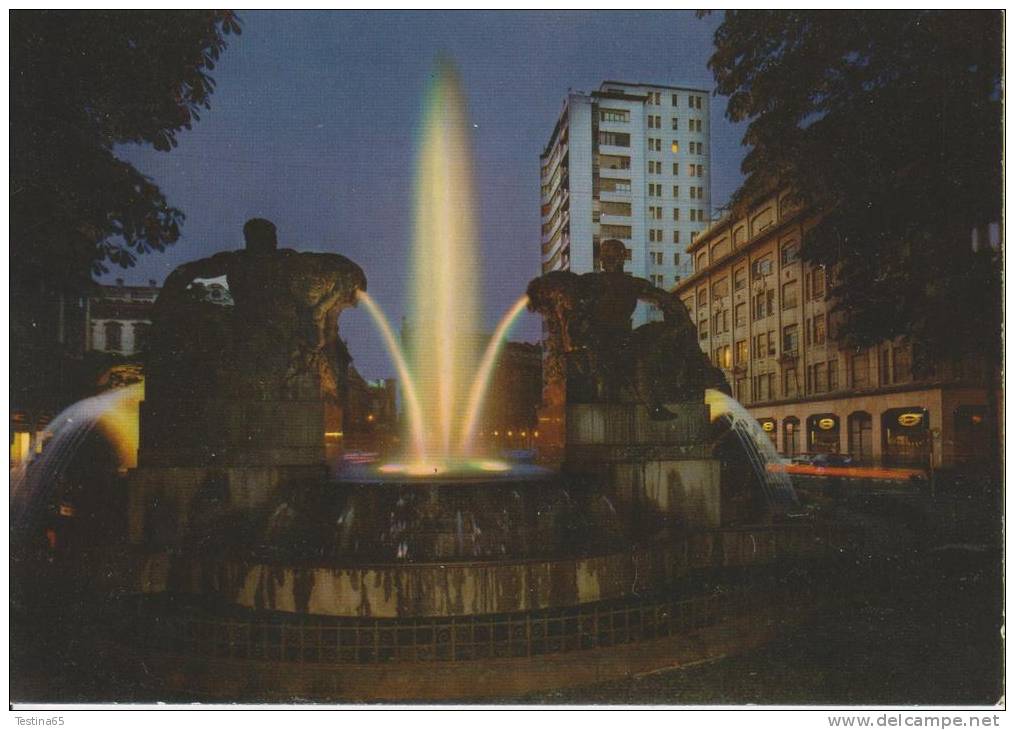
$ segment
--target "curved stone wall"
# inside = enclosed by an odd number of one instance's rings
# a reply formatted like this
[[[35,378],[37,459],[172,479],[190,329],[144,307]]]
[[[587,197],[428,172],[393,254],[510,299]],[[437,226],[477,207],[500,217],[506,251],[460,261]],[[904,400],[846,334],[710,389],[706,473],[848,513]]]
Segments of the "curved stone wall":
[[[160,554],[146,557],[137,567],[133,588],[144,593],[172,592],[212,597],[230,604],[251,609],[331,616],[394,618],[479,615],[564,607],[626,597],[663,588],[694,571],[718,568],[761,566],[785,559],[819,557],[831,546],[831,536],[810,524],[710,531],[597,556],[540,560],[381,564],[351,566],[296,566],[194,556]]]

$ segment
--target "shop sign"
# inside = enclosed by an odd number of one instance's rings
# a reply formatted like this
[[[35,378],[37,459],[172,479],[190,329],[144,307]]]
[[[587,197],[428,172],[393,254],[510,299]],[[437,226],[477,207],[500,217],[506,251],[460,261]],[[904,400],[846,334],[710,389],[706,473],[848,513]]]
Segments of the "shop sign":
[[[900,414],[897,419],[899,424],[904,427],[913,427],[921,423],[923,419],[923,414],[918,412],[909,412]]]
[[[822,430],[831,430],[835,428],[836,424],[835,419],[827,417],[818,420],[818,427]]]

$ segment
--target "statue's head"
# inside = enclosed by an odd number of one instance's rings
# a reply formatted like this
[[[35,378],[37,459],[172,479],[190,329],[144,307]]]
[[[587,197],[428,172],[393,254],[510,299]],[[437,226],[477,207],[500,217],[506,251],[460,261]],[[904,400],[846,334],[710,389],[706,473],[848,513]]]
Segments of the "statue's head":
[[[265,219],[256,218],[248,220],[244,226],[245,247],[248,252],[256,254],[262,254],[274,252],[278,247],[275,224]]]
[[[624,261],[627,259],[627,250],[624,244],[620,240],[614,239],[609,239],[601,243],[599,258],[602,269],[607,272],[623,272]]]

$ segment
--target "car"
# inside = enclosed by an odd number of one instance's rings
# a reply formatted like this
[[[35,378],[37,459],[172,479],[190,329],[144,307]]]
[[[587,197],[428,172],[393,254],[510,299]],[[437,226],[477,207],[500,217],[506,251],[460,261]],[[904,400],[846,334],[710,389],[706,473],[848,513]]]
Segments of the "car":
[[[811,463],[813,466],[834,467],[844,467],[853,465],[854,461],[849,454],[829,453],[818,453],[813,456]]]
[[[794,455],[791,459],[792,464],[813,466],[820,467],[843,467],[855,465],[855,460],[848,454],[819,452],[817,453],[805,453]]]

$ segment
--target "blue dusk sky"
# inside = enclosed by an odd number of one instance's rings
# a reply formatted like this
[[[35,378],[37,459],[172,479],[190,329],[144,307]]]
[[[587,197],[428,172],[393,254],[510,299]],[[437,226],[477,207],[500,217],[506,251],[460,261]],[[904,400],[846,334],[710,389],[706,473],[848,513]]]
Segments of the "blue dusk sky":
[[[548,140],[568,89],[593,90],[605,79],[714,88],[707,64],[721,12],[698,20],[692,12],[393,12],[288,12],[242,11],[243,34],[233,37],[213,73],[217,85],[211,108],[171,153],[128,147],[120,152],[159,184],[170,202],[187,215],[180,241],[164,253],[142,256],[135,269],[111,271],[102,281],[162,282],[171,270],[187,260],[242,247],[242,224],[251,217],[266,217],[277,223],[280,246],[344,254],[364,267],[372,294],[397,328],[408,302],[417,129],[423,110],[424,94],[437,57],[446,56],[458,66],[469,101],[485,326],[489,331],[540,271],[539,155]],[[712,97],[712,207],[725,204],[740,181],[743,127],[725,120],[726,99]],[[394,376],[394,369],[365,311],[350,310],[342,315],[341,328],[360,372],[367,378]],[[524,314],[510,339],[536,341],[540,331],[535,315]]]

